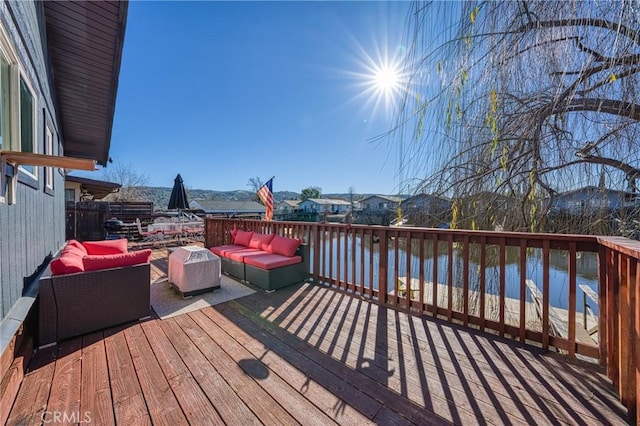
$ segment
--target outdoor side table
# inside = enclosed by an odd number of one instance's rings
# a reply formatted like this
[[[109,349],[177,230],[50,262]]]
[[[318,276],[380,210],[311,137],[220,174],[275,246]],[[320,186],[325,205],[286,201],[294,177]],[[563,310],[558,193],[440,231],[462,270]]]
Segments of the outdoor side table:
[[[220,288],[221,278],[221,271],[220,258],[207,249],[196,246],[186,246],[175,249],[169,256],[168,263],[168,280],[181,293],[183,297],[187,297],[214,290]]]

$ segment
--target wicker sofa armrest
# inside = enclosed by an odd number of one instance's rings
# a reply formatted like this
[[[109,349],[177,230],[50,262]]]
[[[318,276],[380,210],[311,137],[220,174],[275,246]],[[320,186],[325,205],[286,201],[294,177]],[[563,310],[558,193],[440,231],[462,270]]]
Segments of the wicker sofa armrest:
[[[148,317],[150,313],[150,263],[137,265],[64,275],[45,276],[40,281],[39,306],[39,337],[38,346],[45,346],[65,339]]]

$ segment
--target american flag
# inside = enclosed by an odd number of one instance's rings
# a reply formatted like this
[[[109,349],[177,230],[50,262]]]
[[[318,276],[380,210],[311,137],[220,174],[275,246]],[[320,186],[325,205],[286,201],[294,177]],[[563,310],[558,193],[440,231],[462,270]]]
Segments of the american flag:
[[[257,192],[257,194],[260,199],[265,206],[266,207],[265,220],[269,221],[273,220],[273,197],[272,184],[273,178],[272,178],[264,184]]]

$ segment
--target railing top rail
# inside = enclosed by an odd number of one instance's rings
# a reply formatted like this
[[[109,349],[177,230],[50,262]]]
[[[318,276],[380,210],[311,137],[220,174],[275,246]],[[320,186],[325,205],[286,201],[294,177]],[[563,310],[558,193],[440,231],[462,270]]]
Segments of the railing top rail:
[[[633,258],[640,260],[640,241],[633,240],[623,237],[603,236],[605,237],[597,237],[599,244],[608,248],[615,250]]]
[[[420,227],[397,227],[374,225],[346,224],[291,221],[273,221],[273,223],[295,226],[305,225],[311,227],[328,226],[341,228],[382,230],[393,231],[402,231],[421,232],[426,234],[453,235],[468,235],[480,237],[484,236],[495,238],[500,238],[536,240],[546,240],[588,243],[597,243],[600,237],[590,235],[570,234],[535,233],[519,232],[495,231],[456,229],[428,228]],[[235,221],[243,221],[246,219],[222,218],[207,218],[209,220],[236,222]],[[247,221],[270,223],[265,221],[248,219]],[[627,239],[620,237],[621,241]]]

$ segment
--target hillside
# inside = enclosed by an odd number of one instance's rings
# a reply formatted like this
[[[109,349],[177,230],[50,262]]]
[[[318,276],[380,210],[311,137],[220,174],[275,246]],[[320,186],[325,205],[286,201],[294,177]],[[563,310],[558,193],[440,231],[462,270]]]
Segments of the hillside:
[[[188,200],[193,200],[202,199],[206,200],[229,201],[244,201],[253,199],[257,200],[257,195],[253,192],[244,190],[224,191],[193,189],[187,189]],[[168,187],[139,187],[138,189],[141,195],[141,201],[152,201],[157,208],[160,209],[168,204],[172,188]],[[296,199],[300,196],[297,193],[288,191],[279,191],[274,193],[274,199],[276,203],[288,199]]]
[[[257,201],[257,197],[254,192],[245,190],[222,191],[195,189],[187,189],[188,200],[193,200],[202,199],[206,200],[229,201],[245,201],[253,199]],[[140,201],[152,201],[157,209],[162,209],[162,205],[167,207],[172,188],[168,187],[139,187],[135,189],[140,195]],[[274,194],[274,202],[278,203],[285,200],[299,199],[300,194],[292,191],[276,191]],[[349,199],[349,193],[340,194],[323,194],[322,196],[328,198],[337,198],[347,200]],[[361,199],[371,194],[354,194],[356,199]]]

